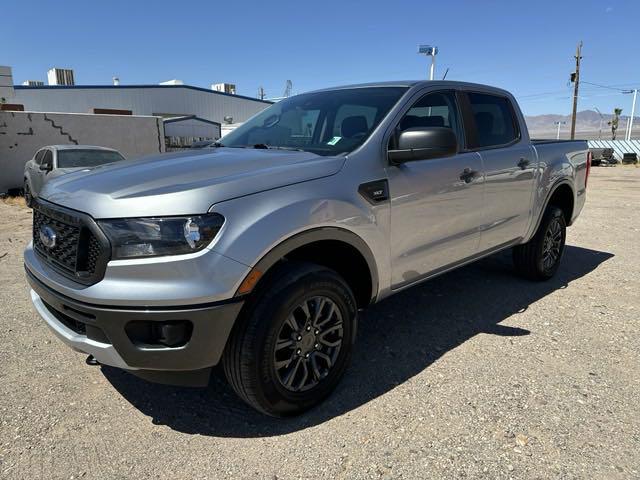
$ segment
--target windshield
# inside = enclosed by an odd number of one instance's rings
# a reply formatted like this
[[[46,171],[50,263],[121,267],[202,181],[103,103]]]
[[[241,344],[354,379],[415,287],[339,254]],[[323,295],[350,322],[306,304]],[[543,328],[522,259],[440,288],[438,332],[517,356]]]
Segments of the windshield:
[[[334,155],[345,152],[350,152],[363,143],[385,115],[406,91],[406,87],[372,87],[370,88],[355,88],[303,94],[283,100],[273,105],[222,138],[219,143],[224,147],[265,148],[276,148],[302,150],[322,155]]]
[[[64,150],[58,151],[57,160],[58,168],[71,168],[94,167],[103,165],[123,160],[125,159],[120,153],[112,151],[89,149],[85,149],[83,150]]]

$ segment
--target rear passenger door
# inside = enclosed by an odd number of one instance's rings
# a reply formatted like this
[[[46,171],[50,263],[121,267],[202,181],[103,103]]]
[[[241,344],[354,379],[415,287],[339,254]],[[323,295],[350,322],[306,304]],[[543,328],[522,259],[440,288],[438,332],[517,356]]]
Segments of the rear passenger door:
[[[480,251],[485,251],[507,244],[524,236],[529,225],[536,166],[535,157],[528,138],[521,132],[517,115],[510,99],[496,94],[473,92],[467,92],[469,116],[473,124],[470,135],[473,149],[479,152],[482,157],[485,174],[485,207],[483,213],[483,225],[480,237]]]
[[[480,154],[466,151],[464,131],[456,91],[440,91],[425,94],[412,105],[396,126],[394,136],[409,128],[432,127],[453,128],[458,140],[458,154],[448,157],[414,161],[389,166],[387,171],[391,201],[391,230],[392,288],[399,288],[424,278],[448,266],[472,256],[477,252],[483,205],[483,175]],[[393,135],[388,145],[393,150]]]

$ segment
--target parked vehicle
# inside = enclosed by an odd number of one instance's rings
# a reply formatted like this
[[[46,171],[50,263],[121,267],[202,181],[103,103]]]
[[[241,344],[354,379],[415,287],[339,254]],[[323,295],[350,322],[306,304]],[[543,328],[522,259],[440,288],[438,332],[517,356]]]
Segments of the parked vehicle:
[[[208,147],[213,145],[216,142],[213,140],[204,140],[200,141],[197,141],[192,143],[190,148],[193,149],[200,149]]]
[[[276,103],[224,137],[211,151],[187,152],[132,161],[58,179],[46,185],[34,208],[34,237],[24,254],[33,305],[55,334],[71,347],[91,355],[98,362],[122,368],[149,380],[205,386],[212,367],[221,363],[228,380],[241,399],[266,414],[278,416],[297,414],[315,405],[331,393],[346,370],[356,337],[358,311],[395,293],[503,249],[512,248],[516,270],[531,280],[547,280],[557,272],[565,245],[566,227],[574,222],[583,208],[589,170],[586,141],[531,141],[522,115],[511,93],[487,86],[447,81],[376,83],[329,89],[295,96]]]
[[[44,184],[52,179],[64,174],[95,167],[123,160],[125,158],[116,150],[97,146],[75,145],[55,145],[44,147],[37,151],[33,158],[25,164],[23,193],[28,206],[32,205],[33,198],[37,198]]]
[[[590,148],[591,158],[591,166],[610,165],[617,163],[617,160],[615,160],[613,148]]]

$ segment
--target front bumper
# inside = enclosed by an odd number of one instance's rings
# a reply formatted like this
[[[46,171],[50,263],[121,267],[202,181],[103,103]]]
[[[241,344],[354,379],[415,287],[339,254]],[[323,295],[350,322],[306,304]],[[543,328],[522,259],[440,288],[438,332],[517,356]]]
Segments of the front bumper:
[[[235,320],[243,304],[242,300],[201,305],[171,307],[161,306],[152,307],[110,306],[95,305],[73,299],[58,293],[47,286],[25,267],[27,279],[31,287],[31,298],[35,308],[51,329],[63,342],[75,350],[92,355],[101,363],[143,374],[148,371],[166,371],[181,372],[208,369],[219,362]],[[130,321],[166,322],[171,321],[190,321],[193,327],[190,339],[181,347],[147,346],[134,343],[124,329]]]

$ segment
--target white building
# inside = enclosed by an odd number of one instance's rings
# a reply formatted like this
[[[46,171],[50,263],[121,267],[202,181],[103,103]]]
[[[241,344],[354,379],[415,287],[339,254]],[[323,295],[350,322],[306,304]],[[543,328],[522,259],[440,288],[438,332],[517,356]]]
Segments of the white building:
[[[184,83],[182,80],[178,79],[171,79],[173,80],[169,80],[158,83],[161,85],[184,85]]]
[[[0,66],[0,105],[7,103],[11,103],[13,99],[14,94],[13,83],[12,71],[11,67],[7,66]]]
[[[223,124],[226,117],[231,117],[234,123],[242,122],[269,106],[272,102],[186,85],[84,85],[62,86],[30,86],[14,85],[10,102],[25,111],[77,113],[83,113],[156,116],[167,118],[195,116],[199,118]]]
[[[74,78],[74,74],[73,70],[69,69],[57,68],[53,68],[48,71],[47,75],[48,79],[48,83],[50,86],[57,85],[65,85],[70,86],[75,84]]]
[[[220,92],[231,94],[236,94],[236,86],[235,84],[225,83],[217,83],[211,85],[211,89]]]

